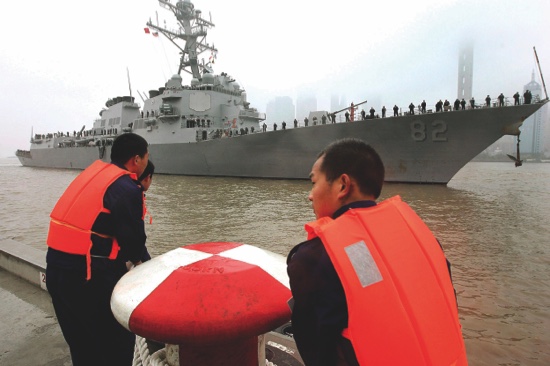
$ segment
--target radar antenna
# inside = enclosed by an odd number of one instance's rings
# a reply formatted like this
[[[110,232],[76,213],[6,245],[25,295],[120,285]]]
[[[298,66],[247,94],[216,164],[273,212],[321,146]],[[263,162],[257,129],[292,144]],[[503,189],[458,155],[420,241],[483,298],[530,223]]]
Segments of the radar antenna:
[[[179,24],[179,30],[171,30],[166,27],[162,27],[157,24],[153,24],[151,20],[147,21],[147,26],[161,33],[179,49],[181,54],[178,74],[184,71],[190,74],[195,78],[200,80],[204,72],[212,73],[212,60],[206,63],[200,63],[198,57],[202,53],[208,50],[215,54],[218,50],[206,43],[207,30],[215,26],[212,22],[206,20],[201,17],[202,11],[196,10],[190,0],[178,0],[175,5],[168,0],[159,0],[159,4],[163,7],[171,11],[175,16]],[[181,46],[177,41],[185,41],[184,46]]]

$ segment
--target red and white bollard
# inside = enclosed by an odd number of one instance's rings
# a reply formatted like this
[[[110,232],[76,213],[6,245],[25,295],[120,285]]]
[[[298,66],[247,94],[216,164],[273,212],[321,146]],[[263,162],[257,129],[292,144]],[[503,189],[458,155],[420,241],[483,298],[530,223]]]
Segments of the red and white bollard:
[[[134,268],[119,281],[114,290],[111,300],[111,307],[116,318],[122,325],[139,336],[167,344],[168,363],[176,365],[257,365],[265,359],[263,345],[258,346],[258,337],[289,321],[291,313],[286,301],[291,297],[286,269],[286,262],[283,256],[247,244],[224,242],[215,242],[189,245],[168,252]]]

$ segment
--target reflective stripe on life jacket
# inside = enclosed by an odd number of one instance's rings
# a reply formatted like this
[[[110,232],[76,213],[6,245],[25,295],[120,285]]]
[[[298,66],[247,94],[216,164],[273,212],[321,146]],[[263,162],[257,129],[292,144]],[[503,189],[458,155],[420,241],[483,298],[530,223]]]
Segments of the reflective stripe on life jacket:
[[[351,340],[357,358],[361,365],[466,365],[467,361],[453,288],[444,255],[439,244],[429,229],[409,206],[396,196],[369,208],[351,209],[336,219],[324,218],[305,226],[310,238],[317,236],[321,239],[342,282],[346,297],[349,315],[348,326],[343,335]]]
[[[109,186],[120,177],[127,174],[136,179],[135,174],[111,164],[97,160],[75,178],[57,202],[50,216],[51,218],[47,240],[47,245],[51,248],[70,254],[85,255],[87,260],[87,279],[91,278],[90,266],[91,262],[90,254],[92,246],[91,233],[104,237],[110,237],[104,234],[92,232],[92,226],[100,213],[110,213],[107,209],[103,207],[104,194]],[[115,259],[120,248],[115,238],[112,238],[113,242],[109,259]]]

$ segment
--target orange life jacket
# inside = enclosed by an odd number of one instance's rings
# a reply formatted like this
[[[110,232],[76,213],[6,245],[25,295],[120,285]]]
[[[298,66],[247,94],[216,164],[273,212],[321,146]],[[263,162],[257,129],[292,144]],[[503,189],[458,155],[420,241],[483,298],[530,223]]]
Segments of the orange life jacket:
[[[310,239],[319,235],[341,280],[345,292],[349,315],[348,327],[342,334],[351,341],[359,363],[363,365],[467,365],[467,361],[454,291],[444,255],[439,244],[429,229],[409,206],[396,196],[369,208],[351,209],[336,219],[326,217],[305,225]]]
[[[150,213],[147,209],[146,204],[146,196],[144,192],[143,195],[143,212],[142,219],[145,223],[145,220],[148,214],[149,221],[149,224],[152,224],[153,219],[151,214]]]
[[[120,249],[116,238],[92,231],[93,224],[100,213],[111,213],[103,205],[104,194],[109,186],[122,175],[130,175],[133,179],[137,179],[136,175],[115,165],[97,160],[87,168],[74,179],[58,201],[50,215],[51,218],[47,240],[47,245],[51,248],[67,253],[86,256],[87,270],[87,279],[91,279],[91,252],[92,244],[91,235],[95,234],[105,238],[111,238],[113,242],[109,259],[115,259]]]

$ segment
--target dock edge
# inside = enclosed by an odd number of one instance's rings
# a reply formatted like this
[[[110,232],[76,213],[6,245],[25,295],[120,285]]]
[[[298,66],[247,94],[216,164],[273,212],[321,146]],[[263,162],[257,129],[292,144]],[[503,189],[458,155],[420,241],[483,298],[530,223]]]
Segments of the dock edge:
[[[45,271],[46,267],[46,252],[16,241],[12,239],[0,239],[0,267],[13,274],[47,291]]]

